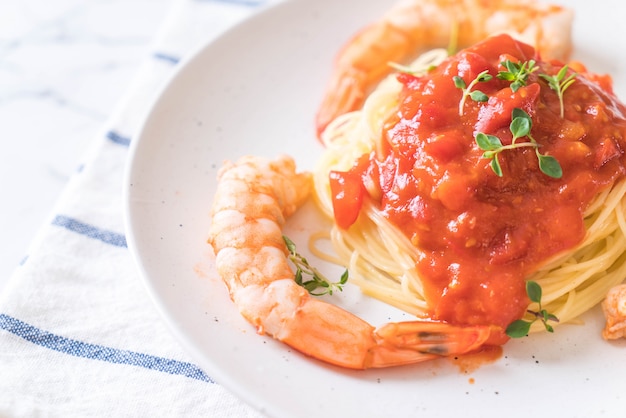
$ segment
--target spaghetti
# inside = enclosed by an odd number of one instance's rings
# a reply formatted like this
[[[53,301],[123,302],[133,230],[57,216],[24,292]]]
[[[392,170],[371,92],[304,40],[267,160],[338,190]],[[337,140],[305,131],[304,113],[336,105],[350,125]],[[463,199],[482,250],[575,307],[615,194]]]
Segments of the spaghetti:
[[[562,323],[571,322],[603,299],[610,288],[626,278],[626,187],[623,151],[626,147],[626,111],[612,93],[607,79],[586,73],[581,65],[573,85],[563,96],[566,116],[559,118],[557,95],[539,74],[555,74],[562,64],[537,61],[537,70],[519,90],[512,92],[509,81],[495,79],[503,61],[526,62],[536,58],[533,49],[502,34],[449,58],[439,49],[421,57],[411,67],[417,74],[400,73],[385,80],[371,93],[362,109],[336,118],[324,132],[325,151],[314,174],[316,200],[325,213],[336,221],[328,236],[341,262],[351,269],[351,281],[359,286],[365,293],[419,317],[464,324],[494,324],[502,327],[525,314],[529,304],[523,285],[526,279],[536,281],[543,289],[542,307],[558,316]],[[478,131],[500,137],[505,145],[515,142],[508,130],[514,108],[526,110],[534,122],[531,133],[539,144],[537,148],[511,149],[499,154],[504,173],[499,177],[474,141]],[[451,83],[454,75],[466,78],[466,83],[485,69],[494,77],[480,86],[489,99],[483,102],[469,100],[457,115],[462,92]],[[550,179],[537,169],[538,150],[556,157],[563,168],[563,178]]]

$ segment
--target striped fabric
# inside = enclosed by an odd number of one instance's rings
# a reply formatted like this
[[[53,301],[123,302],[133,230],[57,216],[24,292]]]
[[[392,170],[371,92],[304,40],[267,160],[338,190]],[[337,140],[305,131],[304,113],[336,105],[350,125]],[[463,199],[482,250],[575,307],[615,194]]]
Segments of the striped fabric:
[[[118,364],[132,365],[175,375],[180,375],[210,383],[215,383],[203,371],[193,364],[176,360],[163,358],[142,353],[112,348],[71,339],[44,331],[8,315],[0,314],[0,328],[22,338],[27,341],[45,348],[69,355]]]
[[[114,232],[101,229],[95,226],[86,224],[76,219],[62,215],[58,215],[52,220],[52,225],[54,225],[65,228],[75,233],[98,240],[105,244],[121,247],[128,247],[124,235]]]
[[[217,384],[194,363],[165,327],[143,288],[130,255],[124,234],[122,190],[124,168],[132,139],[154,94],[183,58],[199,45],[263,6],[267,6],[273,0],[176,0],[152,51],[147,51],[145,61],[131,90],[112,117],[61,197],[49,222],[34,240],[33,245],[9,283],[0,303],[0,417],[75,417],[135,416],[158,417],[186,416],[221,417],[256,417],[260,415]]]

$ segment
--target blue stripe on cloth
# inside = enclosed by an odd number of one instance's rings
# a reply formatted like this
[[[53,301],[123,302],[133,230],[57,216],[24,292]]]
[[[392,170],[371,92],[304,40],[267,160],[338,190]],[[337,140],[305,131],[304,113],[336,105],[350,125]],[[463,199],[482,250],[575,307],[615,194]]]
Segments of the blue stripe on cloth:
[[[20,320],[5,314],[0,314],[0,328],[5,330],[34,344],[69,355],[112,363],[130,365],[175,375],[180,375],[206,382],[213,383],[215,382],[199,368],[191,363],[174,360],[126,350],[122,350],[100,345],[87,343],[56,335],[28,324]]]
[[[114,143],[124,146],[129,146],[131,141],[131,139],[123,136],[114,131],[109,131],[106,135],[107,139],[111,140]]]
[[[127,242],[125,236],[122,234],[98,228],[69,217],[61,215],[57,215],[52,222],[53,225],[65,228],[71,231],[100,241],[112,245],[119,247],[127,247]]]
[[[156,59],[168,62],[172,64],[176,64],[180,61],[179,57],[160,52],[156,52],[152,54],[155,59]]]

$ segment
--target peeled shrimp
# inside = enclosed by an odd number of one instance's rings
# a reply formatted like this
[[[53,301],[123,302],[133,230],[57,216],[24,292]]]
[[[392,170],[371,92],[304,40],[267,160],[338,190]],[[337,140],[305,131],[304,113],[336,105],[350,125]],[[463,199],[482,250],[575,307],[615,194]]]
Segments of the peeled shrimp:
[[[389,62],[400,62],[429,48],[444,47],[452,42],[459,48],[476,43],[493,34],[505,32],[518,39],[535,47],[544,59],[566,60],[571,50],[571,28],[573,14],[571,10],[558,6],[541,4],[531,0],[400,0],[376,22],[362,29],[341,49],[336,59],[333,71],[316,118],[316,128],[319,137],[330,122],[342,114],[358,109],[362,104],[369,90],[391,70]]]
[[[297,173],[293,159],[283,155],[273,161],[246,155],[235,163],[228,163],[220,170],[218,186],[212,209],[212,221],[209,240],[215,251],[217,270],[229,289],[230,295],[243,316],[262,334],[267,334],[305,354],[335,365],[356,369],[393,366],[419,362],[439,357],[466,353],[477,349],[486,342],[491,332],[490,327],[483,326],[458,327],[442,323],[418,321],[386,324],[376,329],[360,318],[336,306],[313,297],[294,281],[294,273],[288,264],[287,249],[282,238],[282,227],[286,220],[308,197],[312,186],[310,173]]]
[[[606,318],[606,324],[602,334],[605,339],[616,339],[626,337],[626,284],[622,284],[614,287],[608,293],[605,299],[602,303],[602,308]]]

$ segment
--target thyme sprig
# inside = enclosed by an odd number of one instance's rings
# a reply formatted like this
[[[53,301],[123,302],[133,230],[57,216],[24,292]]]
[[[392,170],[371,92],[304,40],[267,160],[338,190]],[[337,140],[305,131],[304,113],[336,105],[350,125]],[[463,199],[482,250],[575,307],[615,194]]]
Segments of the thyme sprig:
[[[297,251],[295,243],[289,238],[283,235],[283,239],[288,250],[289,254],[288,258],[296,266],[296,271],[294,279],[296,283],[306,289],[313,296],[331,295],[336,291],[342,291],[344,286],[348,279],[348,270],[346,269],[338,282],[331,282],[315,268],[309,264],[305,257],[301,256]],[[312,276],[309,280],[304,281],[304,275]]]
[[[520,319],[512,322],[506,329],[506,334],[512,338],[519,338],[527,335],[531,326],[535,321],[540,320],[548,332],[554,332],[554,328],[547,322],[551,321],[559,323],[559,319],[553,314],[542,308],[541,300],[542,298],[542,289],[540,285],[533,281],[526,281],[526,291],[531,302],[538,304],[538,311],[528,310],[526,311],[535,317],[529,321]]]
[[[499,79],[511,82],[510,87],[513,92],[515,92],[521,87],[527,85],[529,75],[539,69],[536,65],[536,60],[531,60],[517,63],[510,60],[506,60],[500,63],[507,71],[501,71],[495,76]]]
[[[510,145],[503,145],[500,139],[494,135],[490,135],[480,132],[475,136],[475,140],[480,149],[484,151],[482,158],[491,159],[491,167],[495,174],[502,178],[502,169],[498,157],[502,151],[526,147],[530,147],[534,148],[538,161],[540,170],[545,174],[556,179],[562,177],[562,169],[559,163],[553,156],[541,154],[539,151],[539,145],[535,139],[531,136],[532,120],[528,114],[522,109],[518,108],[514,108],[512,112],[512,120],[509,127],[513,137]],[[526,136],[530,142],[517,142],[517,140]]]
[[[467,85],[463,78],[457,75],[453,77],[453,81],[456,87],[462,90],[462,97],[459,103],[459,116],[463,116],[463,110],[468,96],[473,100],[479,102],[485,102],[488,100],[488,96],[480,90],[472,90],[477,83],[490,81],[493,77],[489,74],[488,70],[485,70],[480,73]]]
[[[557,73],[556,75],[551,76],[544,73],[538,75],[546,81],[547,81],[550,88],[555,91],[559,100],[560,108],[560,117],[564,119],[564,110],[563,95],[566,90],[574,83],[576,79],[577,73],[572,73],[567,77],[565,77],[568,71],[568,65],[564,65]]]

